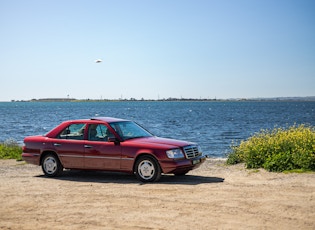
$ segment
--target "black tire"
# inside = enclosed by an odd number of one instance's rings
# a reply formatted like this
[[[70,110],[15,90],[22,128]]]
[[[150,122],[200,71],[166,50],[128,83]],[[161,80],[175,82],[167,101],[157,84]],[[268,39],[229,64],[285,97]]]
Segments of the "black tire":
[[[58,158],[55,154],[48,154],[44,156],[41,163],[42,167],[42,169],[45,175],[49,177],[55,177],[60,175],[63,171],[63,167]]]
[[[138,179],[143,182],[153,182],[158,181],[161,177],[161,169],[159,165],[155,159],[153,157],[149,156],[141,156],[137,161],[135,165],[135,174],[137,178]]]

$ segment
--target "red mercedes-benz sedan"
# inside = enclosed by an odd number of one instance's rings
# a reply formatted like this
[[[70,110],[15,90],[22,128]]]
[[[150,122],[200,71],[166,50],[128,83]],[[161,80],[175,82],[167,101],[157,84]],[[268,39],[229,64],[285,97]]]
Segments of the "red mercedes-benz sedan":
[[[177,140],[156,137],[136,123],[128,120],[106,117],[98,117],[90,119],[66,121],[42,136],[32,136],[24,138],[24,143],[22,157],[26,162],[37,165],[41,165],[43,171],[46,176],[52,177],[60,175],[64,169],[97,170],[114,171],[130,173],[134,173],[139,180],[145,182],[153,182],[159,180],[162,173],[167,174],[183,175],[191,170],[200,166],[205,160],[200,147],[195,143]]]

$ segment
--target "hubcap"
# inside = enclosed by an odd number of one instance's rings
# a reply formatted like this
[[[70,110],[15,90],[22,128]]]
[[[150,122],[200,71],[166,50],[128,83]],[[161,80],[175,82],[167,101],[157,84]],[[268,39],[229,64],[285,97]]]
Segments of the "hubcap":
[[[44,164],[45,171],[49,174],[53,174],[56,170],[57,166],[57,164],[56,160],[52,157],[49,157],[45,159]]]
[[[142,178],[147,180],[152,178],[154,176],[155,170],[154,165],[152,164],[153,163],[147,160],[145,160],[143,161],[139,164],[138,170],[139,174]]]

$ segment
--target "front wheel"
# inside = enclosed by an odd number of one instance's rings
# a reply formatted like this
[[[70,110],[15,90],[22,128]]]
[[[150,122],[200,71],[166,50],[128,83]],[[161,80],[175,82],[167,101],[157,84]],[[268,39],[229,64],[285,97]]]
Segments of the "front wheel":
[[[138,159],[135,166],[135,172],[136,176],[140,181],[145,182],[154,182],[159,180],[161,176],[161,169],[159,165],[156,160],[152,157],[148,156],[143,156]]]
[[[45,175],[49,177],[53,177],[57,176],[61,174],[63,170],[63,167],[58,158],[53,154],[47,154],[42,160],[42,169]]]

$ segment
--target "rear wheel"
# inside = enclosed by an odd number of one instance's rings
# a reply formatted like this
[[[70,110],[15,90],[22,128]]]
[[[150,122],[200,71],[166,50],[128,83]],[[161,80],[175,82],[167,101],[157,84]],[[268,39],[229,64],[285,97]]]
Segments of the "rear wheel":
[[[136,176],[140,181],[145,182],[154,182],[159,180],[161,176],[161,169],[159,165],[155,159],[153,157],[149,156],[143,156],[138,159],[135,166],[135,172]]]
[[[42,160],[42,169],[45,175],[49,177],[53,177],[57,176],[61,174],[63,170],[63,167],[60,162],[57,156],[53,154],[48,154],[44,156]]]

